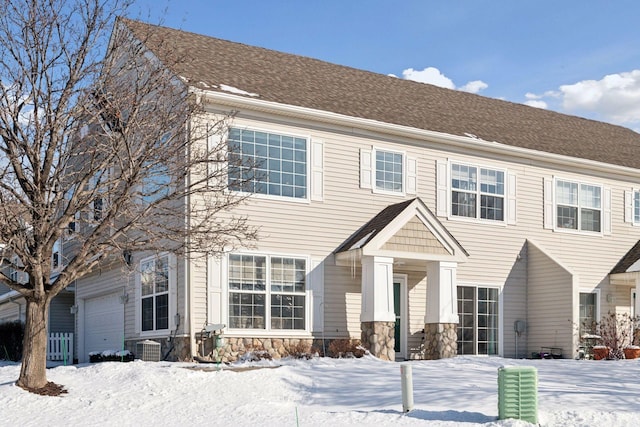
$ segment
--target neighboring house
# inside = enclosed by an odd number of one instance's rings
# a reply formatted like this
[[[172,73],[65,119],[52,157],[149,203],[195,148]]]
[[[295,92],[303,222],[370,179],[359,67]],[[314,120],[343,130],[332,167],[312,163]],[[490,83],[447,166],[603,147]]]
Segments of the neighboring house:
[[[640,135],[626,128],[292,55],[128,20],[120,20],[161,62],[170,52],[187,54],[188,60],[173,69],[213,117],[229,111],[236,112],[227,136],[231,153],[256,161],[262,172],[252,189],[255,194],[236,213],[245,214],[261,233],[255,247],[205,259],[177,258],[171,254],[143,257],[135,254],[130,265],[116,265],[79,280],[76,287],[78,353],[81,361],[88,361],[88,352],[125,347],[135,352],[137,342],[148,339],[162,343],[162,354],[175,360],[210,355],[211,349],[200,344],[199,334],[205,325],[223,324],[225,342],[216,355],[231,361],[252,348],[261,347],[275,355],[290,351],[302,341],[321,348],[334,339],[360,340],[375,355],[385,359],[427,359],[473,354],[525,357],[546,347],[560,348],[564,357],[576,357],[579,324],[611,311],[636,312],[640,249]],[[229,175],[230,191],[237,191],[242,169]]]
[[[75,301],[75,291],[73,287],[69,287],[52,299],[49,310],[48,329],[49,334],[66,334],[75,332],[75,319],[72,308]],[[12,290],[5,285],[0,284],[0,323],[19,321],[25,323],[26,307],[26,300],[16,291]],[[27,280],[26,273],[11,269],[7,273],[11,279],[22,283]],[[59,354],[49,354],[50,359],[59,357]]]

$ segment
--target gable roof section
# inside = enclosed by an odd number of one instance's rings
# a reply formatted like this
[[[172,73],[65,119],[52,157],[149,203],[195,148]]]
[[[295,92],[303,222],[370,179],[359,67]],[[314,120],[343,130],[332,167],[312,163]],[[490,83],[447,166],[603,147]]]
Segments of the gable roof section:
[[[620,260],[612,270],[611,270],[610,274],[629,273],[636,272],[640,272],[640,241],[638,241]]]
[[[172,71],[194,88],[335,113],[342,115],[460,136],[472,135],[480,139],[523,148],[640,169],[640,134],[623,127],[531,107],[514,103],[434,86],[334,64],[306,57],[275,51],[126,19],[120,19],[165,64],[172,64],[179,58]]]
[[[387,225],[409,205],[416,199],[411,199],[403,202],[388,206],[380,212],[351,236],[341,245],[335,250],[335,253],[361,248],[365,245],[384,229]]]
[[[399,259],[403,258],[411,260],[439,260],[464,261],[469,255],[464,249],[437,218],[419,198],[415,198],[386,207],[366,223],[334,251],[339,261],[343,258],[351,260],[351,254],[390,256]]]

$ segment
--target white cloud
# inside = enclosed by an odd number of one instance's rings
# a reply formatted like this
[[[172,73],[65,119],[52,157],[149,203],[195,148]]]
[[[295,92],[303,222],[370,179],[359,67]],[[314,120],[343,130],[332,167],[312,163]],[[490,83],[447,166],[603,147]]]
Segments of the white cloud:
[[[452,89],[456,88],[453,81],[440,72],[441,71],[434,67],[428,67],[420,71],[412,69],[414,68],[405,69],[402,73],[403,78],[414,81],[431,84],[437,86]]]
[[[480,80],[476,80],[470,82],[459,88],[459,90],[472,93],[477,93],[487,88],[488,84]]]
[[[471,81],[461,87],[457,87],[451,79],[447,77],[438,69],[434,67],[428,67],[421,70],[414,70],[413,68],[405,69],[402,73],[403,78],[409,80],[426,83],[445,88],[459,90],[473,93],[477,93],[489,87],[486,83],[480,80]]]
[[[546,109],[548,108],[548,106],[547,102],[541,100],[531,99],[530,100],[525,102],[524,104],[529,106],[537,108]]]
[[[631,123],[640,121],[640,70],[607,75],[600,80],[586,80],[570,85],[564,85],[560,87],[563,97],[563,106],[567,111],[583,110],[599,112],[605,118],[618,123]]]
[[[621,125],[640,124],[640,70],[631,71],[607,75],[599,80],[585,80],[572,84],[560,86],[558,91],[548,91],[541,95],[528,93],[524,96],[530,101],[525,102],[528,106],[533,101],[540,101],[544,98],[556,98],[560,103],[559,108],[566,112],[581,114]]]

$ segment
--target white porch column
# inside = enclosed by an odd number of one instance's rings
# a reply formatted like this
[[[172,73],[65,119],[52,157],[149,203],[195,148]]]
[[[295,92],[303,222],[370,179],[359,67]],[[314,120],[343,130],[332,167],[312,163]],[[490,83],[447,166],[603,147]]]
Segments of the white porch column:
[[[453,262],[432,262],[427,265],[427,305],[425,319],[425,324],[430,323],[453,323],[457,324],[459,322],[457,308],[457,282],[456,277],[457,263]]]
[[[424,351],[423,358],[428,359],[439,359],[457,356],[457,326],[459,321],[457,310],[457,282],[456,278],[457,262],[432,262],[427,265],[427,295],[425,320]]]
[[[362,308],[360,318],[361,322],[383,321],[388,322],[395,322],[393,294],[393,258],[385,257],[364,256],[362,259]]]
[[[639,294],[640,288],[640,274],[636,273],[635,284],[635,291],[636,299],[635,297],[634,316],[636,317],[640,316],[640,292]],[[634,301],[631,302],[634,303]]]
[[[362,261],[362,284],[361,325],[361,343],[373,355],[383,360],[395,360],[395,322],[393,284],[393,258],[383,257],[363,256]]]

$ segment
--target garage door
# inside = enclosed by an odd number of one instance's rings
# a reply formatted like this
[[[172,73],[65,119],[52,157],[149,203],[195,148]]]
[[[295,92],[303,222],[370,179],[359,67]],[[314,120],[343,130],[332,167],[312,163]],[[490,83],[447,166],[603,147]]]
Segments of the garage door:
[[[122,345],[124,328],[124,305],[120,301],[120,292],[85,300],[85,336],[84,338],[85,356],[84,360],[89,361],[89,353],[93,352],[109,350],[118,350],[122,349]]]

